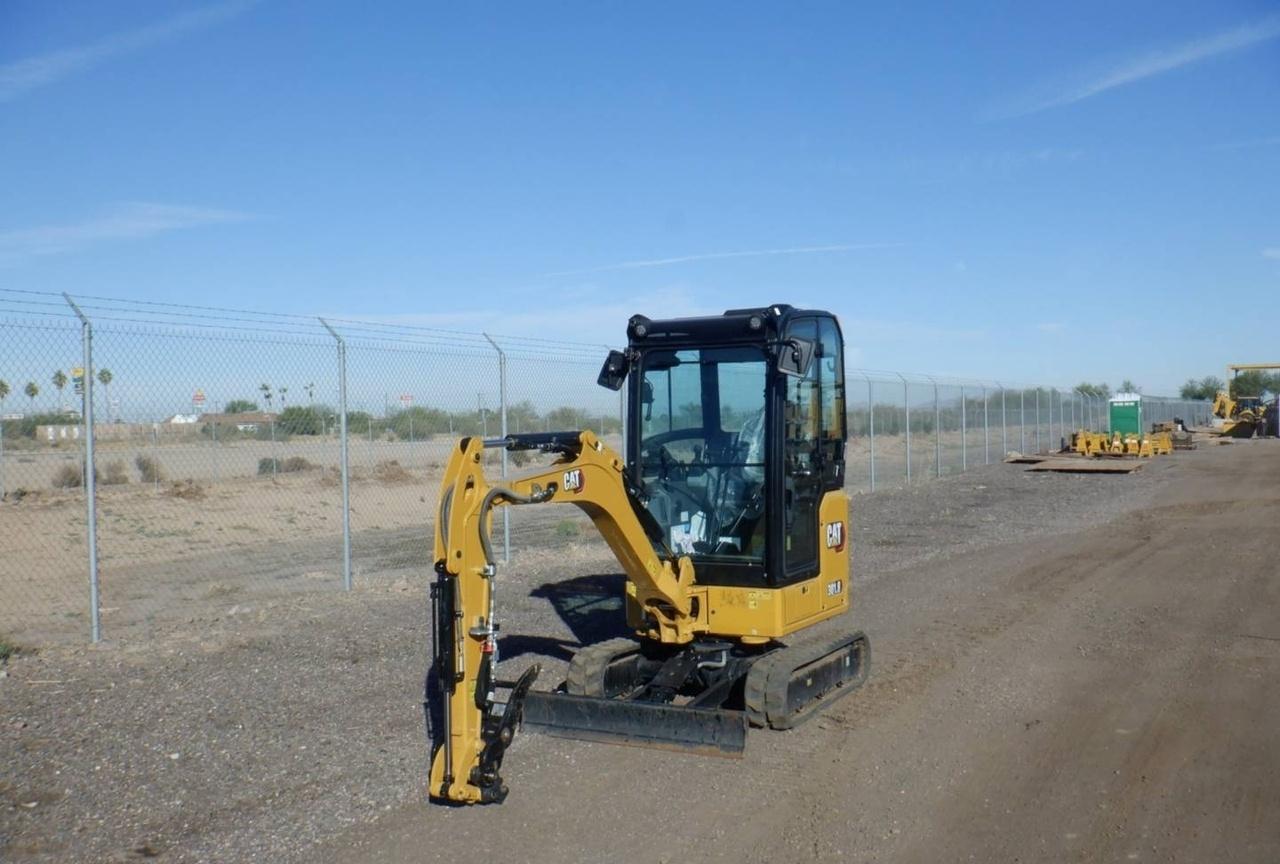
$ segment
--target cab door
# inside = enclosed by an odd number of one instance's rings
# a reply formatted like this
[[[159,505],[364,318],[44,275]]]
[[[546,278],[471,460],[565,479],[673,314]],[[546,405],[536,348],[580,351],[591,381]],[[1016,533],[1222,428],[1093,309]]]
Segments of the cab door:
[[[812,577],[818,572],[819,507],[823,485],[821,469],[819,363],[814,360],[803,376],[784,375],[785,391],[782,416],[783,458],[783,538],[784,582],[791,583]],[[817,318],[798,318],[789,324],[785,338],[799,338],[816,345],[818,341]]]

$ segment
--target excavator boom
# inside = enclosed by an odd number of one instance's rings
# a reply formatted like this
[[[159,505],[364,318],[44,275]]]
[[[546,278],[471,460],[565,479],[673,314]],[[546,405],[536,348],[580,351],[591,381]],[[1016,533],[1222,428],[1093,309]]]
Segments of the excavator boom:
[[[589,431],[583,432],[517,436],[488,442],[478,438],[461,439],[449,462],[443,484],[435,537],[436,582],[431,593],[435,607],[435,661],[432,671],[434,686],[447,702],[434,735],[436,746],[430,790],[435,797],[466,802],[489,802],[506,796],[496,770],[515,730],[532,677],[518,682],[504,706],[497,703],[494,671],[498,629],[494,608],[496,566],[489,534],[494,506],[568,502],[587,513],[628,576],[628,595],[645,612],[645,637],[663,644],[689,643],[695,632],[707,630],[694,600],[692,567],[688,558],[660,557],[643,525],[620,458]],[[485,445],[519,449],[538,449],[559,454],[551,469],[520,478],[503,487],[490,486],[482,469]],[[550,710],[541,705],[537,718],[545,718]]]

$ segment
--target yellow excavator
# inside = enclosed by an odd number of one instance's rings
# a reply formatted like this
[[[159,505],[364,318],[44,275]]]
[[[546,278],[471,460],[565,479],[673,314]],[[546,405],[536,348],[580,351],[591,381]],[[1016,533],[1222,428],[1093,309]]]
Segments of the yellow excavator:
[[[715,755],[741,755],[749,725],[785,730],[862,684],[869,672],[870,648],[866,635],[847,626],[807,630],[850,609],[848,505],[844,487],[846,430],[842,334],[831,313],[776,305],[704,317],[654,320],[636,314],[628,321],[626,351],[610,351],[599,376],[600,385],[627,393],[625,455],[615,452],[590,431],[517,434],[491,440],[464,438],[454,447],[444,476],[435,529],[435,579],[431,587],[433,651],[424,704],[432,743],[429,796],[442,803],[497,803],[509,793],[499,773],[504,755],[520,727],[566,737],[684,749]],[[498,670],[497,564],[489,532],[497,507],[572,504],[589,517],[625,572],[626,637],[583,647],[571,660],[564,684],[552,692],[532,688],[540,667],[531,666],[515,680],[502,680]],[[551,454],[552,466],[496,486],[484,474],[484,451],[497,448]]]

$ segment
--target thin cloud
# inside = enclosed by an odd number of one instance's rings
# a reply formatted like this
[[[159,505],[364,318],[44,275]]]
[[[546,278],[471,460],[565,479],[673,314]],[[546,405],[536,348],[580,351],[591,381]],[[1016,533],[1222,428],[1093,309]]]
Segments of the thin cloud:
[[[579,275],[624,270],[667,266],[700,261],[770,256],[831,253],[900,247],[902,243],[871,243],[869,244],[847,244],[736,251],[732,252],[706,253],[666,258],[629,261],[591,268],[553,272],[543,275],[551,277]]]
[[[1064,329],[1064,325],[1059,322],[1045,322],[1036,324],[1037,331],[1038,330],[1045,333],[1056,333],[1061,331]]]
[[[1264,258],[1280,260],[1280,247],[1270,247],[1262,250],[1262,255]]]
[[[1280,136],[1267,137],[1228,142],[1217,145],[1213,149],[1224,151],[1229,151],[1273,147],[1280,145]]]
[[[1161,50],[1152,51],[1105,69],[1060,89],[1054,94],[1028,100],[1025,104],[997,113],[997,117],[1008,118],[1030,114],[1083,101],[1094,96],[1218,56],[1241,50],[1277,38],[1280,34],[1280,16],[1272,16],[1262,21],[1197,39]]]
[[[126,203],[117,206],[102,216],[74,224],[41,226],[0,232],[0,261],[72,252],[97,243],[119,240],[142,239],[178,230],[203,226],[244,221],[253,217],[241,212],[208,208],[147,203]]]
[[[109,59],[169,40],[190,32],[208,27],[239,14],[254,4],[258,0],[234,0],[190,11],[135,30],[114,34],[96,42],[26,58],[0,66],[0,102],[10,101],[36,88],[56,82],[74,74],[85,71]]]

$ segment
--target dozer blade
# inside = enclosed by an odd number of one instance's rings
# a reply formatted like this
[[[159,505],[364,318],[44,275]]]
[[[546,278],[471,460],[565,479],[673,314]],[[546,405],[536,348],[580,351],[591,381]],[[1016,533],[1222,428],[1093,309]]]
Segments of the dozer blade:
[[[526,729],[559,737],[673,750],[730,758],[740,758],[745,747],[747,720],[745,712],[682,707],[677,705],[601,698],[531,690],[527,695],[524,704],[523,722]]]

